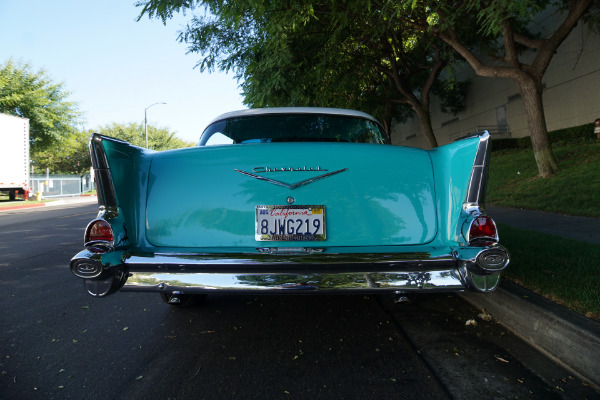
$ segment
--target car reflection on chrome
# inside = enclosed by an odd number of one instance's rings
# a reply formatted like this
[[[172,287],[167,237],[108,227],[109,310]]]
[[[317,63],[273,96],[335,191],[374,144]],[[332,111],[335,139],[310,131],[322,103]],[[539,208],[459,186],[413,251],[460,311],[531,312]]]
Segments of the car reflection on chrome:
[[[391,145],[381,125],[370,115],[357,111],[320,108],[273,108],[232,112],[216,118],[203,132],[198,147],[158,152],[133,146],[119,140],[97,134],[91,136],[90,149],[98,192],[99,214],[86,228],[83,250],[70,261],[71,272],[83,280],[88,294],[100,297],[120,291],[159,292],[164,300],[174,305],[211,293],[372,293],[387,292],[401,294],[462,291],[491,292],[497,287],[501,272],[509,263],[509,252],[500,245],[496,223],[483,212],[491,137],[484,131],[430,151]]]

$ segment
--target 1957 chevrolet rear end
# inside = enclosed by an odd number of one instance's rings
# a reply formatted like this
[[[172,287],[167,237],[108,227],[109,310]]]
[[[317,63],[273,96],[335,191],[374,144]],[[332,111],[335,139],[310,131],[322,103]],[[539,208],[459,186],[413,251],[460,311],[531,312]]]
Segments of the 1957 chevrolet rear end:
[[[165,300],[175,305],[190,296],[217,292],[240,293],[340,293],[390,292],[403,293],[472,290],[485,293],[494,290],[510,256],[498,242],[497,226],[483,211],[487,175],[489,136],[486,132],[429,151],[390,145],[379,123],[369,115],[356,111],[313,108],[276,108],[229,113],[218,118],[203,132],[199,147],[160,152],[139,148],[118,140],[94,134],[90,146],[100,205],[98,217],[86,227],[85,248],[70,261],[71,272],[83,279],[87,290],[92,296],[105,296],[118,291],[159,291]]]

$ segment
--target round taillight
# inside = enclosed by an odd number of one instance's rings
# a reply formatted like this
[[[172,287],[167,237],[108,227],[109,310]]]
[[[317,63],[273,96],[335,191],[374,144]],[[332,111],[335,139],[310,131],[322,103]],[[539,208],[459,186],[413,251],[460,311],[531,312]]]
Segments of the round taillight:
[[[109,223],[104,220],[94,220],[87,227],[85,236],[84,241],[86,244],[92,242],[113,242],[114,236],[112,229]]]
[[[496,226],[494,222],[490,217],[486,216],[479,216],[474,218],[471,224],[469,232],[469,241],[480,238],[486,238],[497,239],[497,231]]]

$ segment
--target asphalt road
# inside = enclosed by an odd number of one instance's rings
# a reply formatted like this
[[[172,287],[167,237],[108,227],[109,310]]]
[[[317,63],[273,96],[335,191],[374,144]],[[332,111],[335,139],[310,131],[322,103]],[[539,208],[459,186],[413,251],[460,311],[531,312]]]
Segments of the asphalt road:
[[[156,293],[121,293],[99,300],[86,295],[81,282],[68,271],[68,261],[81,247],[84,227],[96,215],[96,205],[71,206],[0,212],[0,399],[321,399],[479,399],[512,398],[527,399],[596,398],[597,394],[486,317],[454,295],[432,295],[410,304],[393,304],[389,296],[209,296],[204,304],[184,309],[164,304]]]

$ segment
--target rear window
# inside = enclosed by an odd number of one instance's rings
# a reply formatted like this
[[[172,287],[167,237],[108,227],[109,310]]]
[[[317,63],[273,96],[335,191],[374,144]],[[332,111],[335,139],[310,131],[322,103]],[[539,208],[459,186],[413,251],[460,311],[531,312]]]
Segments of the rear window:
[[[389,139],[379,124],[367,119],[349,116],[313,114],[276,114],[272,115],[248,116],[226,119],[215,123],[206,128],[201,137],[199,145],[204,146],[228,144],[286,142],[340,142],[363,143],[378,143],[385,144],[389,143]]]

